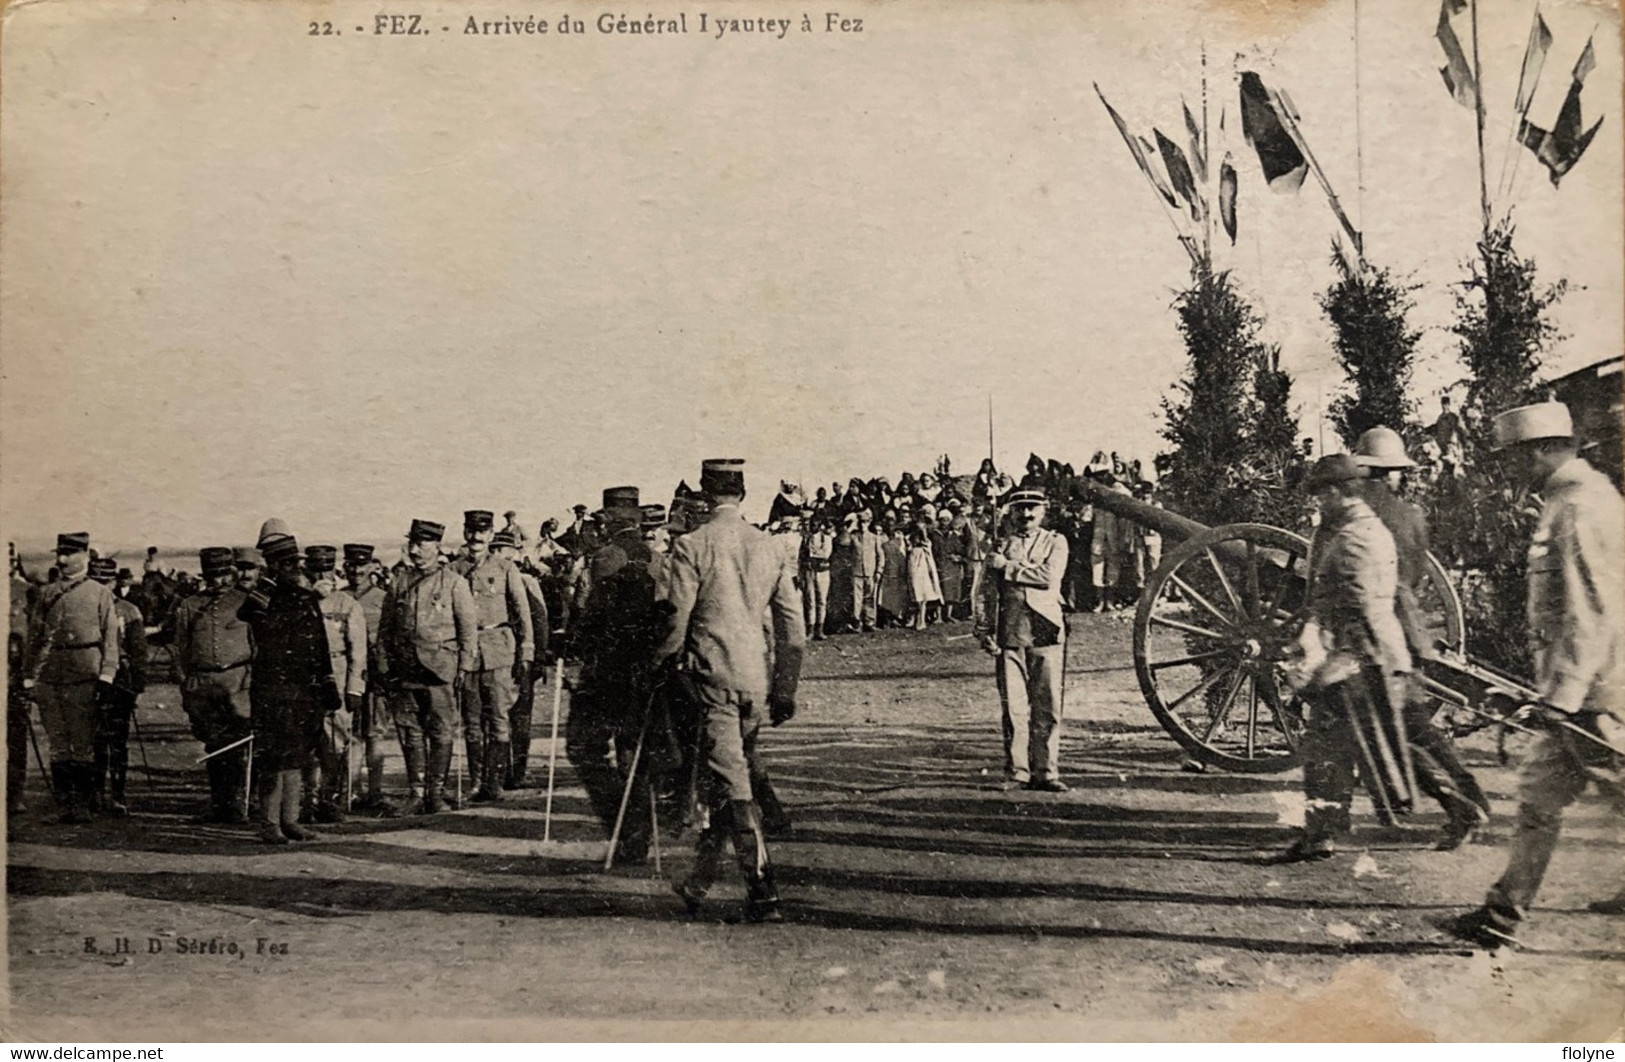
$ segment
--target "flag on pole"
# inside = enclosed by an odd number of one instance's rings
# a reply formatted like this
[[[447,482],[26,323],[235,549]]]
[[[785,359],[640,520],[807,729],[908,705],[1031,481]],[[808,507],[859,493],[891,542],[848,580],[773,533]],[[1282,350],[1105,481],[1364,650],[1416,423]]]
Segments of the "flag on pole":
[[[1188,106],[1182,101],[1182,110],[1191,147],[1191,157],[1198,179],[1205,184],[1208,179],[1208,169],[1200,127]]]
[[[1526,116],[1532,101],[1545,58],[1553,40],[1550,32],[1537,8],[1522,65],[1514,110],[1521,116]]]
[[[1153,132],[1163,161],[1173,186],[1188,204],[1193,219],[1199,220],[1201,215],[1201,199],[1198,195],[1191,167],[1182,150],[1159,130],[1154,128]]]
[[[1470,66],[1461,44],[1451,25],[1451,17],[1466,9],[1468,0],[1442,0],[1436,36],[1445,54],[1447,65],[1441,69],[1441,74],[1448,89],[1459,104],[1469,109],[1475,109],[1477,101],[1477,86]]]
[[[1588,75],[1595,67],[1595,60],[1593,42],[1593,38],[1588,38],[1587,43],[1578,60],[1572,74],[1575,91],[1582,87]]]
[[[1283,125],[1271,102],[1269,93],[1258,74],[1253,72],[1242,72],[1240,80],[1240,101],[1244,136],[1257,153],[1267,183],[1276,191],[1295,192],[1301,185],[1307,173],[1308,165],[1304,155]]]
[[[1523,118],[1519,125],[1519,139],[1548,170],[1553,187],[1558,187],[1561,179],[1574,167],[1587,149],[1602,123],[1601,117],[1589,130],[1584,129],[1580,96],[1586,78],[1595,67],[1593,43],[1590,39],[1573,69],[1571,85],[1552,130],[1544,130]]]
[[[1178,205],[1173,192],[1153,171],[1148,158],[1149,145],[1138,139],[1131,133],[1123,119],[1104,97],[1097,84],[1094,84],[1096,91],[1139,168],[1158,193],[1173,207]]]
[[[1237,174],[1232,163],[1231,155],[1227,152],[1220,166],[1218,205],[1219,215],[1224,228],[1232,243],[1235,243],[1237,232],[1237,219],[1236,210],[1238,187]]]
[[[1169,205],[1177,209],[1180,205],[1173,189],[1153,161],[1159,158],[1160,153],[1154,145],[1143,137],[1136,137],[1146,160],[1147,175],[1160,194],[1165,198]]]

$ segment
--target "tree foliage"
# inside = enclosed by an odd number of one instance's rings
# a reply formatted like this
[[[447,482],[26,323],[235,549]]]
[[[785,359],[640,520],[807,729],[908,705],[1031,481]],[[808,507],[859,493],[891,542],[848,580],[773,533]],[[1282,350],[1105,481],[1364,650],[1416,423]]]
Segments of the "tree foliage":
[[[1418,436],[1414,403],[1409,396],[1415,352],[1421,333],[1409,326],[1407,316],[1414,307],[1413,293],[1420,286],[1397,281],[1388,269],[1362,264],[1352,267],[1343,254],[1332,254],[1338,277],[1318,301],[1333,327],[1335,356],[1348,378],[1350,389],[1336,396],[1328,409],[1333,425],[1346,446],[1352,447],[1363,432],[1382,424],[1414,441]]]
[[[1302,503],[1285,487],[1286,470],[1293,457],[1297,423],[1291,413],[1291,378],[1279,368],[1279,348],[1259,339],[1262,320],[1226,272],[1201,271],[1192,287],[1179,294],[1174,304],[1188,356],[1185,374],[1176,385],[1176,396],[1163,402],[1165,424],[1162,434],[1171,447],[1158,461],[1167,470],[1160,485],[1171,509],[1209,525],[1254,520],[1295,528],[1302,520]]]

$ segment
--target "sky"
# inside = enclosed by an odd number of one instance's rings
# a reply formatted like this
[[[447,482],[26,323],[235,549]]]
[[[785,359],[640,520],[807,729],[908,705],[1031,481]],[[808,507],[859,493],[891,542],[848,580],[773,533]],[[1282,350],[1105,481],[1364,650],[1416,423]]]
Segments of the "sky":
[[[1369,258],[1421,284],[1413,320],[1424,332],[1416,385],[1424,405],[1461,374],[1446,327],[1479,223],[1473,116],[1444,89],[1434,5],[1417,0],[1267,4],[1214,0],[839,4],[862,33],[804,33],[735,39],[601,36],[595,7],[539,2],[519,13],[583,18],[587,34],[480,38],[459,32],[470,10],[497,19],[518,9],[420,5],[428,37],[373,36],[374,4],[73,2],[9,8],[0,96],[0,523],[23,544],[86,528],[107,549],[251,542],[263,518],[282,516],[304,540],[397,542],[414,516],[457,523],[464,508],[518,509],[529,526],[627,482],[660,503],[709,456],[744,456],[758,516],[781,478],[809,485],[927,468],[944,452],[967,472],[987,453],[990,401],[1000,464],[1019,465],[1030,451],[1081,464],[1099,447],[1149,459],[1158,448],[1159,411],[1185,361],[1171,306],[1190,265],[1092,89],[1096,82],[1136,131],[1182,137],[1181,99],[1202,111],[1204,45],[1211,153],[1232,152],[1241,174],[1239,240],[1216,255],[1254,301],[1292,374],[1303,433],[1333,441],[1320,413],[1341,382],[1315,296],[1330,283],[1333,217],[1313,180],[1292,196],[1268,191],[1238,127],[1234,70],[1256,69],[1295,101],[1307,140],[1365,237]],[[1618,354],[1625,334],[1619,28],[1615,6],[1550,0],[1541,6],[1555,39],[1530,119],[1549,126],[1586,36],[1595,26],[1597,63],[1583,102],[1603,131],[1559,190],[1526,152],[1497,208],[1514,210],[1520,249],[1576,285],[1555,314],[1566,337],[1548,360],[1559,372]],[[1480,0],[1490,185],[1498,185],[1531,4]],[[800,15],[800,6],[696,3],[652,5],[660,14]],[[309,18],[333,19],[341,36],[310,38]]]

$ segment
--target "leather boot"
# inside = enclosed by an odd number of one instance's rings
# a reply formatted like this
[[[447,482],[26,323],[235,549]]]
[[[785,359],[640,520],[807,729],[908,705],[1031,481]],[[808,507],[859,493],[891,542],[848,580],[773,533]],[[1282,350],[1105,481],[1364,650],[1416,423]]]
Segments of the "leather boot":
[[[493,741],[486,744],[482,795],[484,800],[493,803],[502,801],[504,796],[504,786],[509,765],[510,743]]]
[[[428,759],[426,765],[426,779],[422,809],[424,814],[438,814],[448,810],[443,791],[444,778],[451,759],[451,749],[449,744],[431,744],[428,751]]]
[[[423,808],[423,772],[426,756],[421,732],[411,732],[398,728],[408,785],[408,792],[404,801],[390,806],[385,811],[390,818],[420,813]]]
[[[481,734],[466,734],[465,741],[467,775],[468,781],[473,790],[471,797],[472,802],[485,802],[490,799],[486,786],[486,757],[487,747]]]
[[[127,731],[120,733],[115,731],[110,738],[108,750],[107,775],[110,794],[108,809],[114,816],[124,816],[128,814],[128,807],[126,798],[128,767]]]
[[[96,785],[95,766],[93,762],[72,761],[63,764],[63,777],[65,788],[64,810],[58,822],[65,824],[87,824],[93,820],[89,805]]]
[[[282,833],[292,841],[306,841],[314,839],[314,834],[307,830],[300,824],[301,810],[308,802],[302,782],[301,772],[296,770],[283,771],[280,815]]]
[[[684,902],[691,916],[698,914],[700,905],[714,883],[719,870],[723,851],[733,830],[733,817],[730,805],[712,811],[709,822],[699,835],[696,842],[694,866],[685,880],[673,886],[674,891]]]
[[[746,919],[752,922],[782,922],[779,898],[773,877],[761,811],[754,801],[733,801],[733,837],[736,856],[747,888]]]
[[[793,824],[790,815],[777,796],[768,777],[765,772],[759,771],[751,775],[752,790],[760,809],[766,835],[771,838],[780,838],[789,836],[793,831]]]

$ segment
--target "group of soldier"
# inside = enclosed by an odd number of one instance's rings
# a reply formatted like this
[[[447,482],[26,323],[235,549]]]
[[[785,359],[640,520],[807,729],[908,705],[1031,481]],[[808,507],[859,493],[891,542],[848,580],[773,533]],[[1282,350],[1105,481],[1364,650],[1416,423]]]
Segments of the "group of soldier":
[[[608,488],[596,517],[530,545],[483,510],[465,512],[462,550],[448,554],[442,523],[412,520],[401,564],[384,572],[368,544],[301,547],[280,519],[265,521],[255,550],[202,549],[203,589],[176,607],[171,628],[183,707],[205,752],[214,821],[253,824],[268,844],[308,839],[309,821],[339,821],[353,805],[387,814],[444,812],[462,799],[452,775],[459,732],[475,802],[495,802],[525,783],[538,664],[567,657],[577,662],[564,748],[620,860],[641,862],[666,821],[697,830],[695,867],[673,888],[692,911],[704,901],[731,841],[747,888],[747,919],[780,918],[768,838],[789,825],[756,752],[760,726],[792,718],[805,639],[826,632],[832,518],[861,554],[878,499],[864,483],[794,508],[775,504],[772,535],[743,519],[743,461],[704,462],[698,492],[681,487],[669,513],[640,505],[636,487]],[[1310,550],[1302,656],[1287,670],[1307,709],[1303,743],[1306,820],[1299,838],[1269,861],[1292,864],[1332,857],[1360,782],[1383,818],[1413,810],[1418,789],[1446,812],[1438,849],[1458,848],[1489,818],[1490,803],[1444,732],[1436,728],[1417,673],[1432,651],[1415,596],[1429,545],[1424,517],[1394,489],[1413,464],[1396,432],[1375,427],[1349,453],[1324,456],[1301,476],[1320,513]],[[1566,806],[1593,780],[1625,807],[1619,772],[1625,760],[1625,505],[1611,483],[1580,456],[1567,407],[1549,402],[1503,412],[1493,427],[1509,475],[1544,499],[1528,562],[1528,616],[1538,695],[1513,721],[1540,734],[1520,785],[1518,818],[1507,869],[1480,908],[1445,928],[1488,947],[1510,940],[1539,888]],[[1064,702],[1069,535],[1054,526],[1041,467],[995,496],[992,467],[984,466],[966,506],[950,495],[940,533],[964,544],[944,555],[964,564],[976,639],[994,659],[1005,749],[1005,787],[1064,793],[1058,754]],[[123,813],[126,737],[142,670],[141,614],[109,589],[117,570],[90,558],[88,534],[59,536],[56,580],[35,593],[20,659],[22,696],[38,703],[50,742],[52,785],[72,822],[96,807]],[[384,749],[392,731],[406,761],[406,800],[389,805],[382,794]],[[870,628],[865,565],[851,574],[858,625]],[[1625,914],[1625,891],[1594,908]]]

